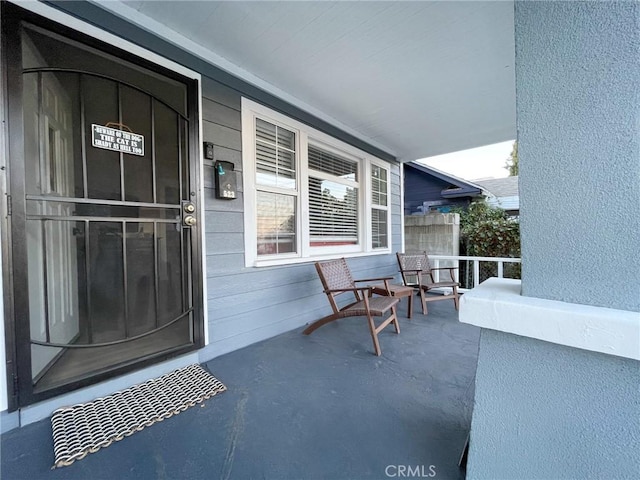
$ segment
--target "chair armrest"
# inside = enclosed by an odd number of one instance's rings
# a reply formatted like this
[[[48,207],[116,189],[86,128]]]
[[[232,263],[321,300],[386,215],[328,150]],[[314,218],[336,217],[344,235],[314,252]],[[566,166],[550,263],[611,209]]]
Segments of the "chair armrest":
[[[324,293],[328,293],[349,292],[353,292],[371,290],[372,287],[352,287],[354,288],[334,289],[330,289],[324,290]]]
[[[376,278],[364,279],[354,280],[354,282],[364,282],[377,281],[392,280],[395,278],[393,277],[379,277],[381,278]]]
[[[423,272],[426,270],[418,269],[401,269],[400,272],[403,273],[414,273]]]
[[[456,281],[455,276],[453,270],[458,270],[459,267],[455,266],[457,267],[444,267],[432,268],[430,272],[431,277],[433,282],[434,280],[434,279],[431,273],[432,271],[439,270],[448,270],[452,281]]]

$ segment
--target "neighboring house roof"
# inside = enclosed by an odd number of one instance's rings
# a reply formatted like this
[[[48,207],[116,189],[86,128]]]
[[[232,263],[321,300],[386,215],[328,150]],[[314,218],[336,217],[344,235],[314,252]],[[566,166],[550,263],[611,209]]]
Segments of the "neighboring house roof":
[[[457,177],[434,168],[430,167],[414,162],[405,163],[405,168],[409,167],[428,175],[430,175],[450,184],[452,186],[442,190],[441,195],[446,198],[452,198],[482,195],[482,187],[463,179]]]
[[[518,176],[510,176],[508,177],[500,178],[484,179],[472,180],[473,183],[492,193],[492,194],[497,197],[519,196],[518,183]]]
[[[473,180],[473,183],[480,186],[488,194],[487,199],[487,203],[497,206],[505,210],[519,210],[519,201],[518,176],[505,177],[505,178]]]
[[[405,169],[412,169],[423,174],[439,180],[448,186],[439,192],[443,199],[458,199],[466,197],[485,197],[488,204],[509,211],[519,211],[518,176],[502,178],[481,179],[469,181],[444,172],[432,167],[416,162],[409,162],[405,164]]]

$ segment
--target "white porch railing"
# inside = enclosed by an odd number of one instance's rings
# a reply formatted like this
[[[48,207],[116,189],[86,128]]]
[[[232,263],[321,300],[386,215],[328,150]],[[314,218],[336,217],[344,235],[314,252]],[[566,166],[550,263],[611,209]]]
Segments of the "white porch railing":
[[[441,266],[450,266],[452,262],[459,267],[462,260],[472,262],[473,266],[472,271],[472,283],[474,288],[480,284],[480,262],[497,263],[497,278],[503,278],[504,272],[504,263],[521,263],[521,258],[497,257],[460,256],[440,255],[430,255],[429,256],[433,268],[437,268]],[[440,271],[434,271],[435,282],[439,280]],[[460,270],[459,268],[455,272],[456,280],[460,282],[459,274]],[[470,289],[461,287],[459,290],[463,292]],[[448,277],[448,273],[444,272]]]

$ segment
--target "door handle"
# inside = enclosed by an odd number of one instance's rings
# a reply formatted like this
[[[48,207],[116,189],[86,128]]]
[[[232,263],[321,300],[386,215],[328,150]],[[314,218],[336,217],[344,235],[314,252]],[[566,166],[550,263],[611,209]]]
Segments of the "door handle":
[[[196,208],[195,204],[190,201],[182,201],[182,221],[183,225],[191,227],[196,225],[197,221],[195,214]]]

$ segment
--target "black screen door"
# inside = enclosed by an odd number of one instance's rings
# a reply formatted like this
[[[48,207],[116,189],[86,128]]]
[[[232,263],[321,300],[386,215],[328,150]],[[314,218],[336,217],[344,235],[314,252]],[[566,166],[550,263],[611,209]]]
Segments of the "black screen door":
[[[24,405],[196,348],[202,344],[201,267],[198,225],[197,162],[194,156],[196,101],[195,83],[138,61],[127,61],[115,52],[106,52],[32,24],[16,23],[8,30],[10,122],[12,134],[20,133],[20,141],[12,141],[10,155],[12,274],[19,404]]]

